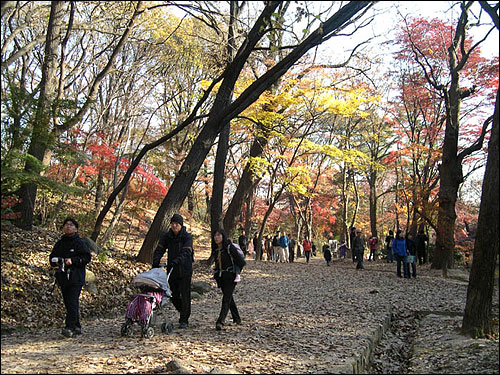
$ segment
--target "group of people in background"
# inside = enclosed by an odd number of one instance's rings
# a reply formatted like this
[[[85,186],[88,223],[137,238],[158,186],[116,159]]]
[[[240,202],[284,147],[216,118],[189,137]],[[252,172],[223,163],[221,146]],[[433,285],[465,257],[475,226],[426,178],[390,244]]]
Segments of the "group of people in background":
[[[292,263],[296,257],[304,256],[307,264],[312,256],[316,256],[316,246],[308,236],[301,242],[287,236],[285,232],[279,231],[273,236],[265,236],[263,244],[259,243],[256,233],[250,242],[243,229],[238,239],[239,245],[246,255],[251,254],[257,260],[264,260],[283,263]],[[389,234],[385,237],[385,258],[388,263],[393,263],[396,259],[397,267],[397,275],[401,277],[401,265],[403,265],[403,277],[409,277],[411,268],[413,277],[416,277],[416,261],[421,265],[427,263],[427,256],[426,245],[429,239],[422,229],[414,240],[412,234],[407,234],[404,238],[404,248],[400,239],[402,231],[398,231],[395,238],[393,230],[389,230]],[[356,269],[364,269],[364,259],[365,249],[369,250],[368,261],[373,262],[377,260],[377,251],[380,241],[374,233],[366,240],[360,228],[350,227],[349,241],[353,264],[356,263]],[[331,265],[333,254],[332,244],[325,242],[321,250],[327,266]],[[336,249],[336,254],[339,259],[345,259],[349,248],[344,240]]]
[[[264,237],[263,244],[259,240],[256,233],[250,242],[247,236],[245,230],[243,230],[238,238],[238,245],[243,251],[245,255],[252,255],[254,259],[262,261],[263,260],[284,263],[293,263],[296,258],[303,256],[305,256],[307,263],[309,261],[311,254],[316,255],[316,245],[306,237],[302,242],[296,241],[293,237],[289,237],[284,231],[278,231],[274,236],[268,235]]]
[[[417,260],[420,265],[427,263],[427,251],[426,249],[429,239],[422,228],[414,240],[413,235],[408,232],[405,237],[402,230],[397,230],[396,237],[391,229],[385,239],[385,244],[386,262],[393,263],[395,259],[397,264],[397,269],[396,273],[398,277],[410,278],[411,276],[416,277],[416,268]],[[356,269],[364,269],[363,262],[364,256],[364,252],[366,245],[360,228],[351,227],[350,236],[350,241],[352,253],[352,260],[356,265]],[[368,241],[369,256],[368,261],[376,261],[376,253],[379,241],[377,237],[373,234]],[[403,272],[400,271],[403,267]]]
[[[397,276],[407,278],[416,277],[416,263],[418,259],[419,265],[427,263],[427,251],[426,249],[429,239],[422,228],[414,241],[413,236],[409,231],[404,237],[402,229],[398,229],[395,238],[393,232],[391,229],[385,239],[386,247],[386,256],[387,262],[393,263],[395,259],[397,263]],[[403,276],[401,273],[401,266],[403,266]],[[411,267],[411,277],[410,275],[410,266]]]

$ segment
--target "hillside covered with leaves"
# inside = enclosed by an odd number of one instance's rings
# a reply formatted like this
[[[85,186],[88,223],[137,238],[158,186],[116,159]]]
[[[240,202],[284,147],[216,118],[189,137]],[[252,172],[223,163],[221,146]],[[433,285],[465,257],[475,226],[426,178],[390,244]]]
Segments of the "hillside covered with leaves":
[[[59,287],[54,285],[54,270],[49,264],[49,255],[56,241],[61,237],[61,233],[44,229],[40,227],[34,227],[33,231],[24,231],[6,222],[2,226],[1,237],[2,255],[1,259],[2,311],[1,317],[2,329],[36,329],[60,324],[64,320],[65,309],[62,303]],[[134,276],[151,268],[150,264],[144,264],[135,261],[140,238],[140,234],[132,241],[130,249],[126,251],[115,248],[99,255],[94,253],[91,263],[87,267],[95,276],[97,289],[85,287],[80,297],[82,318],[116,315],[123,312],[136,290],[131,282]],[[197,259],[207,259],[206,248],[202,246],[197,249]],[[199,242],[206,242],[201,226],[195,233],[200,233]]]

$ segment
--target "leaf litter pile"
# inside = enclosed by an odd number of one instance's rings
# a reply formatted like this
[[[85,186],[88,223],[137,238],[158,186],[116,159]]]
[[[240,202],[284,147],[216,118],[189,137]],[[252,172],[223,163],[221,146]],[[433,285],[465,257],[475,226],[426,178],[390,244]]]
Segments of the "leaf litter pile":
[[[365,270],[358,271],[350,260],[336,261],[328,268],[322,258],[314,257],[308,265],[302,257],[292,264],[248,261],[234,295],[243,320],[242,326],[231,324],[230,313],[223,331],[215,331],[215,321],[218,315],[222,296],[211,276],[211,269],[202,260],[208,257],[207,249],[196,252],[193,280],[211,283],[211,290],[192,302],[192,311],[188,330],[177,330],[178,314],[169,302],[155,324],[155,335],[150,339],[142,339],[138,328],[130,338],[121,337],[120,330],[127,306],[137,292],[132,283],[133,276],[151,268],[132,259],[135,254],[117,251],[108,257],[94,256],[89,268],[96,276],[97,291],[83,290],[80,300],[83,335],[72,339],[63,338],[60,333],[65,313],[59,289],[53,287],[53,275],[48,263],[48,255],[60,234],[35,227],[32,232],[25,232],[11,226],[2,225],[2,373],[317,373],[337,373],[352,370],[352,362],[360,357],[378,330],[385,326],[387,331],[373,351],[372,361],[366,371],[372,373],[463,373],[499,373],[498,336],[487,340],[472,340],[458,334],[461,318],[465,305],[467,285],[465,276],[443,279],[439,272],[426,266],[417,267],[417,279],[397,279],[395,273],[396,263],[365,262]],[[158,325],[164,321],[174,323],[174,333],[162,333]],[[495,284],[494,312],[498,324],[498,284]]]

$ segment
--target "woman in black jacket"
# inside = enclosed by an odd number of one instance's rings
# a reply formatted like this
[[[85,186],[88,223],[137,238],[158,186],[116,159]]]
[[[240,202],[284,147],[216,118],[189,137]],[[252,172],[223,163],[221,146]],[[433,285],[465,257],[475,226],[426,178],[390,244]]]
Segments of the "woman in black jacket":
[[[67,337],[71,337],[81,334],[81,326],[79,318],[79,299],[82,288],[85,283],[85,266],[91,261],[91,254],[84,240],[79,237],[78,233],[78,222],[74,219],[69,217],[64,220],[62,228],[64,234],[61,238],[55,245],[49,257],[50,265],[58,268],[55,274],[56,280],[61,289],[66,310],[65,327],[62,331],[62,334]]]
[[[241,319],[235,302],[233,297],[233,293],[237,283],[234,281],[236,276],[233,260],[237,257],[237,250],[231,242],[227,239],[227,235],[223,229],[216,229],[212,235],[212,251],[210,259],[215,262],[214,271],[214,277],[218,286],[221,290],[223,295],[221,308],[219,316],[216,322],[216,330],[221,330],[224,325],[225,319],[229,311],[231,311],[233,322],[237,324],[241,324]]]

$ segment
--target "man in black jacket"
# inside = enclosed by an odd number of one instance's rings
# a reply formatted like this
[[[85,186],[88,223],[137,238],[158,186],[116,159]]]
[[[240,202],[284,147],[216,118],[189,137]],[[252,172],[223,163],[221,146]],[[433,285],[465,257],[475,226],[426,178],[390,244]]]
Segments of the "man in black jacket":
[[[169,284],[172,294],[171,300],[174,306],[180,314],[179,323],[179,328],[187,328],[191,310],[191,292],[192,264],[194,260],[192,235],[188,233],[183,225],[183,217],[179,214],[174,214],[171,219],[170,224],[170,228],[166,233],[161,236],[157,247],[154,252],[152,267],[155,268],[159,267],[161,259],[168,248],[167,268],[167,272],[172,271],[169,280]]]
[[[81,326],[79,316],[79,299],[82,288],[85,283],[85,266],[91,261],[91,254],[85,241],[80,238],[78,234],[78,222],[74,219],[69,217],[64,220],[62,227],[64,235],[61,238],[55,245],[49,257],[50,266],[59,268],[55,274],[56,280],[61,290],[66,310],[65,327],[62,331],[62,334],[67,337],[71,337],[81,334]]]
[[[245,230],[242,230],[242,232],[238,239],[238,243],[245,256],[247,255],[248,247],[248,239],[246,235]]]

